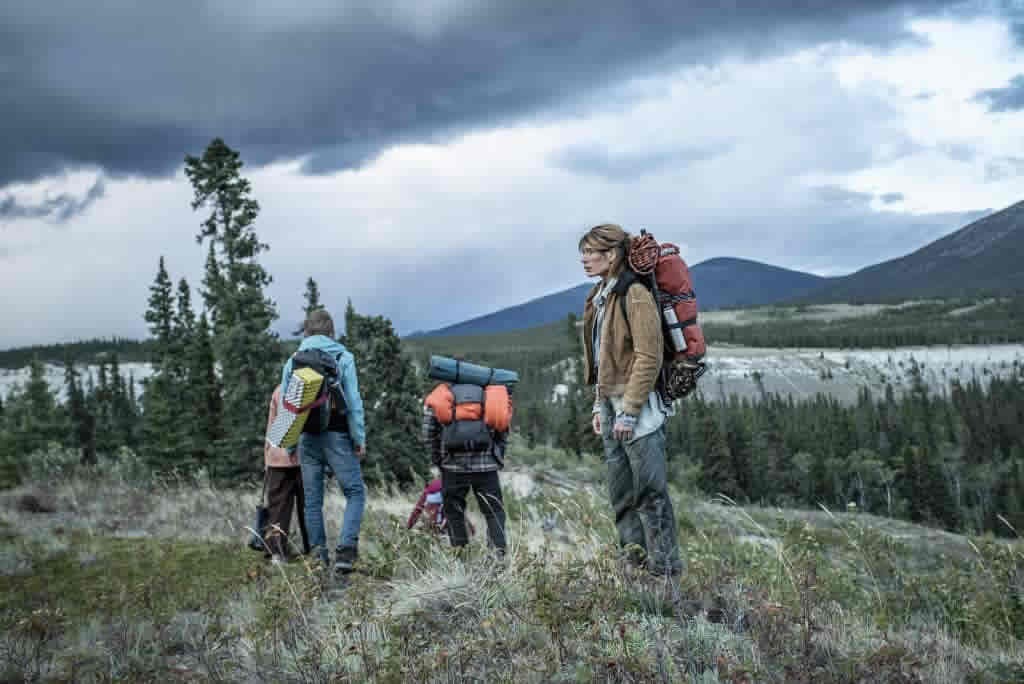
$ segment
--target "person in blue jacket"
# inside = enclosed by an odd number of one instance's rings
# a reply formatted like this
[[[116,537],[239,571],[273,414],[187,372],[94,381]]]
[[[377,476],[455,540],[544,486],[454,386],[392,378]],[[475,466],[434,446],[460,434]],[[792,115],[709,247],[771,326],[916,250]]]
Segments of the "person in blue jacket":
[[[304,515],[310,543],[326,567],[330,563],[323,514],[325,470],[329,467],[335,474],[346,500],[346,505],[338,545],[336,549],[334,570],[337,575],[351,572],[358,556],[358,540],[365,503],[365,490],[360,463],[365,456],[366,444],[363,403],[359,391],[354,356],[336,340],[333,320],[328,312],[321,309],[310,313],[303,325],[304,338],[298,350],[319,349],[333,356],[337,360],[346,409],[345,414],[333,415],[326,431],[318,434],[304,433],[300,435],[299,448],[303,488],[305,495]],[[282,394],[286,391],[292,372],[293,361],[290,357],[282,371]]]

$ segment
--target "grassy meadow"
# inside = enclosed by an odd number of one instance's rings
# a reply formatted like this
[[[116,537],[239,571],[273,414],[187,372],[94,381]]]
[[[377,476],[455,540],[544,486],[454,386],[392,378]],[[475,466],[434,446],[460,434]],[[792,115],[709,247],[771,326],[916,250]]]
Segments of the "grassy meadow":
[[[55,449],[36,461],[25,483],[0,495],[0,682],[999,682],[1024,680],[1024,548],[1016,541],[970,538],[855,512],[795,511],[734,506],[730,501],[674,491],[686,572],[674,581],[645,576],[620,563],[598,461],[515,443],[503,479],[509,515],[510,554],[504,566],[492,563],[483,544],[484,520],[472,510],[477,532],[465,557],[456,556],[445,542],[403,524],[419,492],[371,491],[361,534],[359,571],[344,585],[323,576],[303,559],[273,567],[245,545],[259,493],[258,488],[217,489],[200,473],[156,481],[127,454],[89,469],[75,465],[75,455]],[[333,481],[329,481],[328,534],[333,539],[345,504]]]

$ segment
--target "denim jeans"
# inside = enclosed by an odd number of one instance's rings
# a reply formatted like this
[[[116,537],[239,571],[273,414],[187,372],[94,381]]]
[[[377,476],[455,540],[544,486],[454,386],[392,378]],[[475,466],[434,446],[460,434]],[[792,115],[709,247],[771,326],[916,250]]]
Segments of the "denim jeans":
[[[329,431],[321,434],[303,433],[300,438],[299,448],[305,503],[304,515],[310,544],[324,560],[328,560],[328,552],[323,512],[325,470],[328,465],[334,473],[346,500],[344,516],[337,547],[357,547],[360,527],[365,505],[365,490],[360,464],[355,455],[352,440],[347,433]]]
[[[613,439],[611,416],[602,416],[603,443],[609,482],[609,497],[614,511],[620,546],[625,547],[635,544],[646,552],[648,566],[653,572],[678,573],[682,567],[679,551],[676,521],[668,491],[664,425],[648,435],[626,441]]]

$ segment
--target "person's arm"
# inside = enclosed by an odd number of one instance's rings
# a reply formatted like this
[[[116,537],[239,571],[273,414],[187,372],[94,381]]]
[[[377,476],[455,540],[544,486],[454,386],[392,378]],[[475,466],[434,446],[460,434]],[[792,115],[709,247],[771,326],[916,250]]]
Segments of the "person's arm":
[[[626,384],[624,396],[624,413],[634,417],[638,417],[651,392],[655,387],[661,368],[664,350],[660,314],[651,293],[641,283],[634,283],[626,293],[626,308],[632,335],[634,358],[632,370]]]
[[[344,365],[342,376],[342,388],[346,403],[348,424],[351,438],[357,450],[365,450],[366,439],[364,407],[359,391],[357,372],[354,358],[348,355],[349,362]]]
[[[424,506],[427,495],[426,489],[425,488],[409,517],[407,524],[407,529],[412,529],[424,510]]]

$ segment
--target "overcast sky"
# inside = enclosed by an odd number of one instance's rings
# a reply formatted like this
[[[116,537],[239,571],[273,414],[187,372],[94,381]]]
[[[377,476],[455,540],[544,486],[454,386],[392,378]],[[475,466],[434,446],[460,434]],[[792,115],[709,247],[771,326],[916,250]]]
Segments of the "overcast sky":
[[[193,212],[182,162],[218,135],[241,153],[261,211],[255,230],[271,248],[261,259],[275,279],[268,292],[278,305],[282,333],[297,325],[306,277],[317,279],[329,309],[340,314],[348,297],[360,312],[387,315],[401,334],[443,326],[581,283],[577,239],[590,225],[610,221],[678,243],[691,265],[715,256],[742,257],[824,275],[842,274],[909,252],[987,212],[1024,199],[1024,2],[764,0],[758,3],[612,0],[377,0],[355,3],[317,0],[300,9],[265,0],[186,0],[178,2],[14,0],[0,5],[0,348],[101,336],[144,337],[146,298],[162,254],[172,277],[199,286],[206,251],[194,241],[202,215]]]

